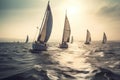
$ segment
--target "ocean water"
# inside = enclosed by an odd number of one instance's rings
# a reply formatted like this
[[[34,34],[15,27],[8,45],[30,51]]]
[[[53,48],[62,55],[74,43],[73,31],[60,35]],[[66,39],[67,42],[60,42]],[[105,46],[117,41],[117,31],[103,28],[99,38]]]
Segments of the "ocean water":
[[[29,50],[31,49],[32,43],[0,43],[0,80],[120,80],[120,42],[116,42],[112,41],[114,42],[109,42],[106,44],[101,44],[101,42],[93,42],[89,45],[85,45],[84,42],[74,42],[73,44],[69,44],[69,48],[67,49],[62,49],[58,48],[59,43],[55,42],[50,42],[48,43],[49,47],[47,51],[43,51],[39,53],[31,53]]]

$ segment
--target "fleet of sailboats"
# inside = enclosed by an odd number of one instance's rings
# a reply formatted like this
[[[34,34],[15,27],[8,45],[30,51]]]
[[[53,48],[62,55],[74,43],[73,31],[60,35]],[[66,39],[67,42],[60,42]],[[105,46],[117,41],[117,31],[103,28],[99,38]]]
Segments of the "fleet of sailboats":
[[[104,45],[107,41],[107,37],[104,31],[103,36],[102,44],[103,43]]]
[[[87,32],[85,44],[90,44],[91,40],[91,35],[88,29]]]
[[[68,48],[68,46],[67,42],[69,42],[70,38],[71,31],[70,26],[70,25],[67,15],[67,11],[65,17],[64,27],[62,39],[62,43],[58,46],[61,48]]]
[[[34,52],[38,51],[42,51],[47,50],[47,47],[46,43],[48,42],[52,29],[53,19],[51,10],[49,2],[49,0],[47,6],[44,16],[41,26],[41,27],[39,31],[39,33],[37,39],[32,45],[32,51]]]
[[[47,50],[47,43],[51,34],[52,29],[53,19],[51,9],[49,2],[49,0],[47,6],[42,22],[41,27],[39,31],[39,33],[37,39],[32,45],[32,50],[33,52],[36,51],[34,52],[38,51],[42,51]],[[65,18],[64,27],[63,32],[62,41],[60,45],[58,46],[61,48],[68,48],[68,43],[70,39],[71,29],[70,28],[70,24],[67,16],[67,12],[66,11]],[[88,29],[87,28],[87,32],[85,44],[90,44],[91,40],[91,35]],[[103,35],[103,39],[102,43],[105,44],[107,42],[107,38],[105,32]],[[28,35],[25,42],[26,43],[27,43],[29,39]],[[73,35],[71,38],[71,43],[73,43]]]

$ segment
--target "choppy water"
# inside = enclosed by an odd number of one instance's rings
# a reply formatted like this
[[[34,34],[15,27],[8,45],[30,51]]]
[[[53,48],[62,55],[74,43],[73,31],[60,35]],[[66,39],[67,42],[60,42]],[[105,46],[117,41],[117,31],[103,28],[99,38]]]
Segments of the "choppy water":
[[[120,42],[109,42],[106,44],[104,44],[104,45],[99,42],[93,42],[92,44],[88,45],[86,45],[82,42],[76,42],[72,44],[69,44],[69,48],[67,49],[59,49],[58,47],[59,43],[54,43],[49,43],[49,47],[47,51],[43,51],[38,54],[32,53],[28,50],[31,49],[31,43],[26,43],[28,44],[22,43],[0,43],[0,80],[120,80]]]

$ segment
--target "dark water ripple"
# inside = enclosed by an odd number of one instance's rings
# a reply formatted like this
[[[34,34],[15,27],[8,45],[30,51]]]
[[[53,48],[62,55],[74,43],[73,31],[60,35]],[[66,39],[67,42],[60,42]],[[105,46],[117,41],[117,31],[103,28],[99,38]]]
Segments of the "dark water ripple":
[[[120,42],[109,42],[106,44],[104,44],[104,45],[99,42],[93,42],[92,44],[88,45],[84,45],[84,42],[78,42],[71,44],[69,44],[69,48],[67,49],[59,49],[58,47],[58,43],[54,43],[56,42],[52,43],[49,43],[49,47],[48,51],[42,51],[42,52],[38,54],[34,54],[29,51],[30,48],[31,50],[31,43],[26,43],[28,44],[22,43],[0,43],[0,80],[119,80],[120,78]]]

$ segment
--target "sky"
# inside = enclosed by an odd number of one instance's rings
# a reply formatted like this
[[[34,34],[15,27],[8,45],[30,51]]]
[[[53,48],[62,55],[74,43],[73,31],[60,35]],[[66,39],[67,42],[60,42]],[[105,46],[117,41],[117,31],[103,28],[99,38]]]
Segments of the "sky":
[[[120,32],[120,25],[119,27],[120,19],[120,0],[50,0],[50,4],[52,12],[53,18],[53,26],[51,35],[49,41],[61,41],[62,39],[64,23],[65,15],[66,10],[67,10],[67,14],[69,21],[71,29],[71,35],[73,35],[75,40],[79,41],[84,40],[85,40],[86,35],[86,31],[87,29],[90,31],[93,42],[95,40],[102,40],[103,34],[103,32],[105,32],[108,38],[108,40],[120,40],[119,34]],[[16,41],[18,40],[25,41],[26,36],[29,35],[30,39],[30,41],[32,41],[36,40],[39,31],[38,30],[36,27],[40,27],[42,22],[42,21],[45,11],[48,1],[49,0],[0,0],[0,41]]]

